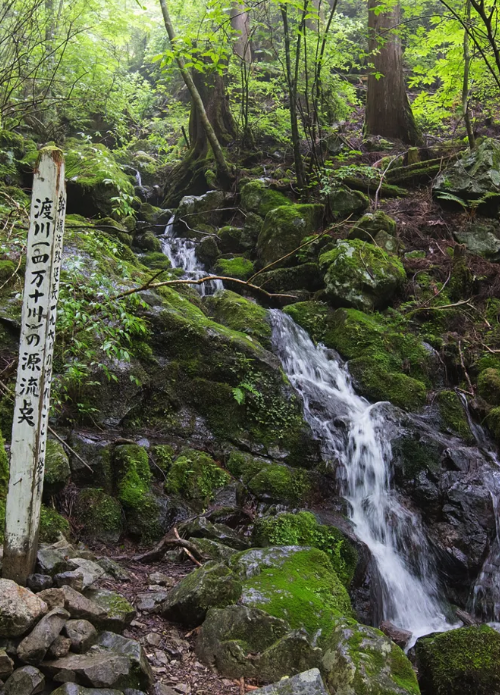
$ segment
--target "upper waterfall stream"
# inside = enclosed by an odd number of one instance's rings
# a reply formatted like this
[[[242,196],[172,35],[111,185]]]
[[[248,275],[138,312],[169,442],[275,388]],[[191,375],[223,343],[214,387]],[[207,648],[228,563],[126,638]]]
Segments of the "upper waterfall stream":
[[[349,504],[349,513],[357,537],[368,546],[375,561],[380,581],[383,619],[412,632],[412,645],[420,635],[446,630],[452,626],[445,616],[431,553],[418,515],[404,508],[390,485],[391,446],[381,404],[371,404],[355,393],[347,370],[339,359],[322,345],[315,345],[304,330],[294,323],[290,317],[278,310],[272,310],[270,314],[273,331],[273,345],[287,375],[303,402],[305,419],[320,442],[325,459],[339,461],[343,471],[343,493]],[[198,279],[206,274],[196,257],[194,241],[174,236],[172,217],[162,238],[162,247],[173,267],[184,269],[186,278]],[[212,294],[224,285],[217,280],[197,287],[202,295]]]

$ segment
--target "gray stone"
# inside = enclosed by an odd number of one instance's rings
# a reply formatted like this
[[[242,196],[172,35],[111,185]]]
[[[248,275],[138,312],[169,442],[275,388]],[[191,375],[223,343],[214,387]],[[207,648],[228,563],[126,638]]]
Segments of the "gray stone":
[[[78,592],[82,591],[84,587],[84,577],[83,572],[77,570],[73,570],[56,574],[53,578],[55,586],[60,588],[64,586],[68,586]]]
[[[81,573],[83,577],[83,589],[89,588],[93,584],[99,579],[105,576],[105,570],[97,563],[91,560],[83,558],[73,558],[69,561],[74,565],[74,570]]]
[[[59,590],[63,592],[64,600],[64,607],[70,614],[72,618],[80,618],[87,619],[91,621],[105,620],[107,614],[106,610],[95,602],[87,598],[75,590],[68,586],[64,586]]]
[[[100,626],[106,629],[120,632],[127,627],[136,616],[136,611],[132,605],[122,596],[116,592],[102,589],[87,590],[87,595],[89,599],[104,610],[106,615],[98,620]]]
[[[480,222],[475,221],[464,228],[453,232],[455,240],[462,244],[465,244],[470,252],[481,256],[491,261],[496,261],[500,260],[500,224]]]
[[[53,581],[51,575],[39,574],[33,574],[28,577],[27,584],[29,589],[36,593],[51,588],[53,585]]]
[[[328,202],[332,215],[335,219],[339,219],[347,217],[351,215],[357,215],[362,213],[369,208],[370,199],[362,192],[352,190],[344,186],[341,186],[330,192],[328,196]]]
[[[255,695],[328,695],[328,694],[319,670],[315,668],[304,672],[290,678],[286,678],[277,683],[259,689],[255,691]]]
[[[285,676],[289,676],[319,666],[321,657],[321,650],[312,646],[304,630],[291,630],[289,625],[283,620],[274,617],[261,610],[233,604],[223,609],[211,609],[201,628],[196,647],[197,656],[209,666],[217,669],[220,674],[229,678],[238,678],[242,676],[266,682],[274,682]]]
[[[226,562],[239,551],[235,550],[235,549],[223,544],[207,538],[191,538],[190,541],[195,546],[202,556],[220,562]]]
[[[0,680],[4,681],[12,674],[13,670],[14,663],[4,649],[0,649]]]
[[[156,683],[153,689],[153,695],[177,695],[177,692],[172,688],[171,687],[161,683]]]
[[[67,655],[71,648],[71,641],[68,637],[64,637],[60,634],[54,641],[49,648],[46,656],[50,659],[56,659],[61,658]]]
[[[175,580],[171,577],[168,576],[163,573],[159,572],[155,572],[149,575],[149,580],[152,584],[156,584],[166,586],[171,586]]]
[[[227,566],[213,562],[208,562],[202,567],[192,572],[178,583],[176,587],[171,591],[158,610],[163,616],[171,620],[179,622],[189,627],[195,627],[202,623],[209,608],[226,606],[237,602],[242,592],[241,582],[236,578]]]
[[[147,593],[141,593],[137,595],[136,602],[136,606],[139,611],[146,613],[154,612],[161,604],[161,603],[167,599],[169,592],[168,590],[157,590],[155,591],[151,591]]]
[[[13,672],[5,684],[5,695],[35,695],[43,691],[45,684],[45,679],[42,673],[36,668],[32,666],[25,666]]]
[[[75,683],[66,683],[52,692],[52,695],[122,695],[122,691],[107,689],[88,688],[78,685]]]
[[[76,653],[85,653],[94,644],[97,639],[97,631],[93,625],[87,620],[81,619],[79,620],[69,620],[65,626],[65,632],[71,642],[71,649]]]
[[[99,560],[97,560],[97,564],[104,570],[106,574],[122,582],[127,582],[131,580],[130,572],[124,568],[117,562],[109,558],[102,558]]]
[[[71,570],[72,566],[68,560],[67,556],[64,551],[53,546],[43,546],[38,550],[37,557],[37,566],[42,574],[53,575]]]
[[[65,599],[64,593],[61,589],[57,588],[52,588],[41,591],[37,594],[38,598],[39,598],[45,602],[50,610],[57,607],[64,607]]]
[[[141,644],[135,640],[126,638],[111,632],[105,632],[98,636],[97,646],[103,649],[129,658],[133,665],[134,673],[145,688],[153,683],[154,677],[145,652]]]
[[[246,550],[249,546],[249,542],[234,530],[222,523],[213,523],[204,517],[197,517],[196,519],[182,523],[178,527],[181,537],[190,539],[193,538],[206,538],[230,547],[237,550]]]
[[[24,662],[33,665],[38,665],[44,658],[50,646],[59,635],[63,628],[67,620],[70,616],[68,612],[62,608],[59,607],[54,609],[44,616],[27,637],[19,644],[18,651],[19,658]]]
[[[8,579],[0,579],[0,637],[14,637],[24,635],[35,623],[40,618],[48,611],[47,604],[36,595],[29,590]]]
[[[205,224],[214,225],[218,226],[224,214],[220,209],[228,206],[224,204],[226,197],[223,191],[213,190],[199,196],[190,195],[183,197],[179,204],[176,215],[176,223],[180,218],[185,219],[191,229],[196,229],[196,225]],[[178,228],[184,236],[189,236],[189,230],[181,223]]]

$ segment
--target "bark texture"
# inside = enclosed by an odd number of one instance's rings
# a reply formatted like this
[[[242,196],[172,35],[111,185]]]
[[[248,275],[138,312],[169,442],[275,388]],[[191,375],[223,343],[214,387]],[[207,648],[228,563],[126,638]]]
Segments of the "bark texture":
[[[250,36],[250,15],[244,4],[238,2],[234,2],[231,9],[231,25],[233,30],[239,32],[239,36],[234,45],[234,53],[247,63],[252,62],[252,54]]]
[[[377,135],[390,138],[399,139],[408,144],[415,145],[421,142],[420,134],[416,126],[406,91],[403,70],[403,56],[400,38],[392,29],[400,24],[400,8],[398,4],[392,11],[383,13],[377,15],[373,10],[378,4],[377,0],[369,0],[369,28],[370,40],[369,47],[372,54],[375,72],[383,74],[378,80],[373,74],[368,77],[368,84],[365,123],[365,131],[367,135]]]

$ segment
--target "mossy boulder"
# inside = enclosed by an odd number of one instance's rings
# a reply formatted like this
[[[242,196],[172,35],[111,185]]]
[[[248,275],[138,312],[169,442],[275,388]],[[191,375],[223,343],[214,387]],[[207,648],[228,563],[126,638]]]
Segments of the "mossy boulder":
[[[241,204],[244,210],[255,213],[264,218],[268,213],[275,208],[292,204],[290,200],[283,194],[270,188],[264,180],[254,180],[244,185],[241,191]]]
[[[161,252],[155,251],[150,251],[142,256],[140,260],[141,260],[142,264],[153,270],[168,270],[171,268],[171,264],[169,260],[166,255]]]
[[[201,628],[196,647],[197,656],[205,663],[227,678],[254,678],[261,682],[270,683],[319,665],[321,657],[320,649],[313,646],[304,630],[292,630],[286,621],[272,616],[264,611],[240,605],[232,605],[222,609],[211,609]]]
[[[245,252],[248,248],[244,241],[244,229],[232,226],[225,226],[218,230],[218,245],[222,253],[227,254],[234,253],[236,254]]]
[[[242,584],[226,565],[210,561],[181,580],[169,594],[158,610],[167,619],[179,622],[188,627],[196,627],[202,623],[208,610],[216,607],[220,608],[237,602],[241,595]]]
[[[262,501],[289,504],[295,504],[306,501],[312,490],[312,480],[309,473],[301,469],[292,468],[283,464],[273,463],[239,452],[233,451],[228,459],[227,466],[230,472],[241,480],[247,487],[249,491]]]
[[[139,218],[151,225],[166,226],[173,214],[172,210],[159,208],[147,202],[143,202],[140,207],[138,213]]]
[[[237,553],[238,551],[229,546],[207,538],[190,538],[190,541],[200,553],[204,557],[218,562],[227,563],[231,557]]]
[[[59,441],[48,439],[46,446],[44,482],[44,497],[49,498],[63,489],[70,478],[71,472],[68,456],[62,444]]]
[[[145,233],[138,235],[134,238],[134,245],[148,252],[161,253],[161,243],[158,237],[151,231],[146,231]]]
[[[419,409],[425,405],[427,392],[425,384],[404,374],[390,372],[374,359],[369,357],[360,357],[348,362],[349,370],[354,380],[357,390],[364,396],[373,401],[389,401],[400,408],[411,411]]]
[[[415,673],[410,662],[401,649],[377,629],[357,623],[353,620],[343,618],[336,621],[323,646],[323,656],[321,666],[324,678],[330,692],[345,695],[351,694],[362,695],[419,695],[420,691]]]
[[[373,213],[367,213],[353,226],[348,235],[350,239],[358,239],[370,243],[374,243],[378,233],[382,231],[389,235],[394,236],[396,229],[396,221],[380,210]]]
[[[196,246],[196,255],[199,261],[210,268],[221,254],[217,239],[212,235],[202,238]]]
[[[500,634],[487,625],[481,625],[461,628],[444,633],[421,638],[417,641],[416,650],[420,684],[422,695],[492,695],[500,691]]]
[[[445,390],[438,393],[435,400],[437,404],[443,425],[444,429],[458,435],[468,443],[474,443],[474,437],[471,431],[462,401],[455,391]]]
[[[243,333],[257,341],[268,350],[271,344],[271,328],[268,318],[268,312],[257,303],[228,290],[224,290],[213,295],[204,298],[204,305],[208,312],[210,317],[216,321],[236,331]]]
[[[196,229],[201,225],[219,226],[223,218],[224,213],[222,208],[227,207],[225,203],[225,196],[224,192],[217,190],[212,190],[200,196],[189,195],[182,198],[176,213],[176,224],[183,236],[196,238],[199,239],[199,235],[193,233],[183,224],[178,221],[184,219],[191,229]]]
[[[255,523],[253,531],[253,538],[255,543],[260,546],[276,546],[283,545],[306,546],[318,548],[327,554],[337,575],[345,586],[349,585],[353,577],[357,562],[357,552],[345,535],[338,528],[319,524],[312,513],[305,511],[297,513],[280,513],[274,516],[265,516],[258,519]]]
[[[184,449],[176,460],[171,465],[165,484],[165,489],[168,493],[180,495],[200,510],[206,508],[213,498],[215,491],[223,487],[230,482],[230,477],[208,454],[191,449]]]
[[[87,537],[103,542],[116,543],[120,538],[124,530],[124,516],[122,508],[118,500],[99,489],[87,488],[79,492],[74,511],[75,522],[82,528],[82,533]]]
[[[320,271],[318,264],[314,262],[307,262],[294,267],[273,269],[259,274],[255,279],[255,284],[263,288],[270,293],[283,293],[292,290],[303,289],[312,292],[314,292],[324,287],[323,277]]]
[[[458,197],[467,202],[472,202],[480,199],[486,194],[498,194],[498,196],[486,199],[482,207],[497,211],[500,204],[500,141],[490,138],[485,138],[476,148],[467,152],[457,161],[445,168],[437,177],[433,186],[433,192],[438,198],[442,195],[451,194]]]
[[[496,406],[500,406],[500,369],[491,367],[484,370],[479,374],[477,388],[478,386],[478,394],[486,401],[492,405]]]
[[[405,271],[399,259],[391,256],[381,249],[358,239],[348,241],[339,241],[334,249],[321,255],[319,259],[321,269],[324,274],[326,289],[326,295],[334,306],[346,306],[368,311],[386,306],[396,293],[403,283],[406,277]]]
[[[227,259],[219,258],[217,261],[214,268],[215,274],[225,277],[235,278],[241,280],[248,280],[253,275],[255,271],[253,262],[246,258],[242,257],[236,257]]]
[[[261,263],[265,266],[276,261],[300,246],[303,239],[319,231],[321,225],[324,209],[322,205],[308,205],[289,205],[278,207],[270,211],[266,216],[263,227],[259,235],[257,245],[257,253]]]
[[[369,208],[370,200],[368,196],[361,192],[352,190],[345,186],[341,186],[330,192],[328,196],[328,202],[330,210],[334,219],[341,219],[353,215],[359,215]]]
[[[453,235],[457,242],[466,246],[469,252],[483,257],[492,262],[496,262],[500,260],[500,225],[496,222],[486,222],[475,220],[462,228],[454,230]]]
[[[348,592],[333,569],[331,561],[325,553],[315,548],[306,548],[295,546],[283,546],[260,549],[252,549],[233,556],[230,561],[230,567],[241,580],[243,587],[240,603],[251,608],[258,608],[277,618],[284,620],[294,629],[304,628],[310,637],[314,637],[320,646],[324,643],[331,631],[334,618],[353,615]]]
[[[103,145],[75,139],[67,139],[64,147],[65,157],[65,167],[68,195],[68,212],[80,214],[89,217],[98,214],[105,216],[111,215],[125,196],[133,196],[134,188],[129,178],[124,172],[116,161],[111,151]]]

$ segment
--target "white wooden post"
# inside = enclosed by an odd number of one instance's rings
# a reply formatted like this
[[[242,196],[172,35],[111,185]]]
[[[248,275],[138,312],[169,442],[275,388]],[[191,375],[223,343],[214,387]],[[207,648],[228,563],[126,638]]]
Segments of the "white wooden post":
[[[25,586],[27,578],[33,571],[36,559],[45,461],[57,302],[58,298],[66,202],[64,179],[64,163],[62,151],[54,148],[46,148],[41,151],[35,171],[27,246],[27,257],[22,314],[22,322],[11,450],[9,487],[7,497],[3,568],[3,576]]]

